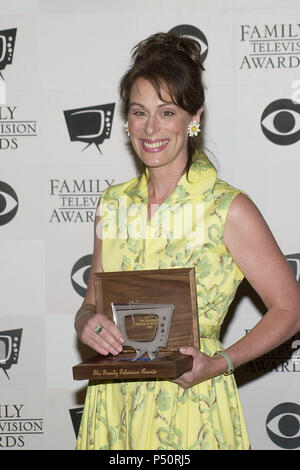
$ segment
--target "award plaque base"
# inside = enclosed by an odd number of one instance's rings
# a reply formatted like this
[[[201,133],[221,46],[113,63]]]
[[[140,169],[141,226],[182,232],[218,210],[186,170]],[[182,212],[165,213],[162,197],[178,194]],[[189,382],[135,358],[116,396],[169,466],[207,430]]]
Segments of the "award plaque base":
[[[73,376],[75,380],[121,380],[136,379],[149,380],[159,378],[174,379],[192,368],[193,360],[191,356],[184,356],[179,353],[179,347],[184,346],[192,346],[199,349],[199,337],[194,268],[180,268],[176,269],[149,270],[95,273],[95,284],[96,311],[104,315],[116,323],[126,340],[123,345],[123,352],[116,356],[104,356],[98,355],[73,367]]]
[[[192,356],[184,356],[177,352],[170,353],[162,352],[155,359],[151,360],[147,358],[143,358],[131,363],[135,355],[131,353],[123,353],[121,358],[118,356],[109,356],[109,357],[98,355],[74,367],[73,368],[73,376],[75,380],[98,380],[102,381],[107,380],[120,380],[137,379],[148,380],[160,378],[170,379],[174,379],[181,375],[192,368],[193,360]]]

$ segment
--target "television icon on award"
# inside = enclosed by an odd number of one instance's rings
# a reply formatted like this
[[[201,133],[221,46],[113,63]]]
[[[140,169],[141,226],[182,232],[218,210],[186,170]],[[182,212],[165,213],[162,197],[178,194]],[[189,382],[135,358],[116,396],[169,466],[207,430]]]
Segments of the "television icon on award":
[[[109,139],[110,137],[113,118],[114,113],[115,103],[111,103],[107,104],[88,107],[69,110],[64,111],[65,118],[71,142],[72,141],[80,141],[88,144],[81,150],[84,150],[91,145],[95,144],[101,155],[102,153],[99,145],[103,143],[105,139]]]
[[[144,354],[148,354],[150,360],[154,360],[162,347],[167,347],[169,333],[171,326],[174,310],[174,306],[171,304],[136,304],[129,302],[128,304],[118,305],[112,304],[113,318],[115,323],[123,335],[125,339],[122,346],[129,346],[136,350],[136,356],[130,360],[135,361],[141,358]]]
[[[1,367],[9,380],[9,377],[7,371],[12,365],[17,364],[18,359],[21,340],[22,333],[22,329],[16,329],[14,330],[0,331],[0,369]]]

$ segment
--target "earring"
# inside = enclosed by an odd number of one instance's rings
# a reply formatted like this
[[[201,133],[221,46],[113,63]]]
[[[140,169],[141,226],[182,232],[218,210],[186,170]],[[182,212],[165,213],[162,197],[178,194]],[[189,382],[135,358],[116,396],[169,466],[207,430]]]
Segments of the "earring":
[[[125,121],[127,122],[123,125],[124,129],[128,136],[130,136],[128,124],[128,121]]]
[[[201,132],[200,125],[196,120],[195,120],[191,122],[188,127],[188,135],[191,137],[196,136]]]

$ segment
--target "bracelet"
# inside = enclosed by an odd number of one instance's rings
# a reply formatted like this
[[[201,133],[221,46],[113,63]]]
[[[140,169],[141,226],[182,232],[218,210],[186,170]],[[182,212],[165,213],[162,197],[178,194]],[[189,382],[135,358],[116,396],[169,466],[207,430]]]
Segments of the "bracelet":
[[[226,376],[232,374],[234,370],[233,363],[230,357],[223,351],[218,351],[214,354],[217,354],[225,358],[225,359],[227,363],[228,367],[227,371],[222,374]]]

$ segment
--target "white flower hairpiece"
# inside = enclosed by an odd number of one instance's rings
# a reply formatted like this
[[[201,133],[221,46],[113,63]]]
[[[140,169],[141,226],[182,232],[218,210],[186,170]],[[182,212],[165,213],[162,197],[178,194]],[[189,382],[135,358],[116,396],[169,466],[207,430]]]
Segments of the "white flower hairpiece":
[[[126,121],[124,125],[123,124],[124,129],[128,136],[130,136],[128,124],[128,121]]]
[[[201,132],[200,125],[196,120],[195,120],[191,122],[188,127],[188,135],[191,137],[196,136]]]

